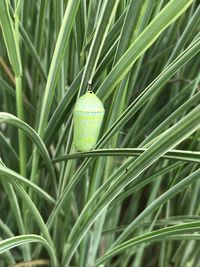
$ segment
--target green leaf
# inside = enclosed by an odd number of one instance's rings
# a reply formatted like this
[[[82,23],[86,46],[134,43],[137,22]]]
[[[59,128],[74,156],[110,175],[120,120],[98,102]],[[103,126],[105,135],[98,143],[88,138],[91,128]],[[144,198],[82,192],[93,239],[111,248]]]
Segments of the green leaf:
[[[81,83],[80,92],[81,93],[86,91],[86,87],[89,80],[92,80],[93,76],[95,72],[96,66],[105,41],[108,30],[115,14],[117,6],[118,6],[119,0],[116,1],[112,0],[106,0],[105,2],[104,0],[102,11],[96,28],[91,46],[89,52],[82,79]]]
[[[114,249],[107,253],[103,256],[98,259],[95,265],[96,266],[97,266],[101,263],[108,259],[108,258],[113,256],[130,248],[132,248],[141,244],[142,243],[163,241],[164,240],[179,240],[184,239],[184,234],[187,233],[195,232],[200,230],[200,221],[197,222],[181,224],[179,225],[169,227],[158,230],[148,233],[142,235],[135,238],[133,238],[126,242],[118,246]],[[195,239],[195,235],[187,235],[185,239]],[[200,234],[196,235],[196,239],[199,240],[200,238]]]
[[[109,74],[104,82],[100,87],[98,91],[98,96],[103,99],[106,99],[110,95],[114,88],[122,79],[130,69],[138,58],[153,44],[162,32],[182,14],[191,4],[193,0],[171,0],[153,20],[140,35],[133,43],[123,56],[117,63]]]
[[[53,97],[61,66],[65,53],[67,45],[67,44],[71,31],[75,17],[79,4],[80,0],[69,0],[66,8],[63,20],[57,40],[51,64],[48,75],[43,102],[40,116],[38,134],[43,138],[48,118],[52,102]]]
[[[100,149],[94,150],[87,152],[80,152],[75,154],[71,154],[57,158],[56,158],[51,161],[57,163],[55,162],[66,161],[72,159],[84,158],[91,157],[98,157],[119,156],[129,156],[136,157],[140,156],[143,152],[147,150],[146,148],[125,148],[123,149],[117,148],[113,149]],[[169,150],[164,156],[163,154],[163,158],[186,161],[200,163],[200,153],[195,151],[173,150]]]
[[[21,182],[21,183],[26,185],[32,188],[43,198],[51,204],[55,204],[55,200],[46,192],[41,188],[30,181],[19,174],[15,172],[8,168],[0,166],[0,175],[3,175],[0,178],[6,177],[13,186],[15,185],[15,182],[13,184],[13,181],[16,181]]]
[[[1,254],[13,248],[29,243],[38,242],[36,243],[41,243],[47,250],[48,251],[52,261],[51,262],[54,267],[58,266],[56,258],[54,256],[51,246],[49,246],[48,242],[42,237],[38,235],[30,234],[29,235],[25,235],[17,236],[1,241],[0,242],[0,254]]]
[[[9,59],[16,76],[20,76],[22,73],[22,69],[18,46],[16,42],[15,34],[13,24],[9,13],[8,2],[7,0],[1,0],[0,3],[0,21],[4,37],[4,39],[6,46]]]
[[[26,135],[30,137],[30,138],[34,143],[37,147],[45,161],[48,168],[52,176],[52,178],[55,178],[54,170],[51,163],[51,159],[50,158],[47,150],[44,144],[41,139],[35,131],[34,129],[33,129],[27,124],[13,115],[8,113],[2,112],[0,112],[0,120],[1,124],[2,122],[10,124],[14,126],[23,131]]]

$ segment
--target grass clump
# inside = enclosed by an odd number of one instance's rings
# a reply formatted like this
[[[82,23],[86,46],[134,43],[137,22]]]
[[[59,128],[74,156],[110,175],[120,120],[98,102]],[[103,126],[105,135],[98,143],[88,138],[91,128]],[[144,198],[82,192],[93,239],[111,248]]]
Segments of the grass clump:
[[[186,0],[153,1],[115,0],[86,1],[82,0],[31,1],[15,0],[0,0],[0,129],[0,242],[1,266],[61,266],[92,267],[96,266],[129,267],[155,266],[160,267],[199,267],[200,211],[199,201],[200,191],[199,170],[200,157],[199,148],[200,104],[199,82],[200,20],[200,7],[198,1]],[[73,137],[73,113],[75,104],[78,98],[88,91],[88,81],[92,81],[92,90],[102,102],[105,109],[105,113],[98,141],[92,151],[78,152],[74,146]]]

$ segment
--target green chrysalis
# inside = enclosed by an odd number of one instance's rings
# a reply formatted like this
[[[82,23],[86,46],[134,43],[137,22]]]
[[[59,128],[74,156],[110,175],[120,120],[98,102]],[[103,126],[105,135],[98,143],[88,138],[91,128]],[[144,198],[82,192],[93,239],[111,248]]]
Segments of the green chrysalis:
[[[99,134],[103,119],[105,110],[104,109],[103,105],[99,98],[91,91],[88,91],[88,92],[79,98],[75,105],[74,112],[74,143],[77,150],[84,152],[91,150],[95,145],[98,139]]]

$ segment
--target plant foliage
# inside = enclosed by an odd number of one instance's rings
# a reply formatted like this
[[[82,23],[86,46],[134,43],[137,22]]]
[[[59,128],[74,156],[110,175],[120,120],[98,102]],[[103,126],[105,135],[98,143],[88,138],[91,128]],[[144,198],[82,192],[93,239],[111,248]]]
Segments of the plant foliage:
[[[200,253],[200,168],[200,137],[199,133],[200,121],[200,63],[199,59],[200,43],[200,3],[196,0],[96,0],[92,1],[82,0],[25,0],[0,0],[0,180],[0,266],[4,266],[103,267],[170,267],[200,267],[199,257]],[[88,90],[88,81],[92,81],[92,89],[103,102],[105,109],[105,115],[98,142],[92,150],[84,153],[76,151],[73,142],[73,111],[76,100]]]

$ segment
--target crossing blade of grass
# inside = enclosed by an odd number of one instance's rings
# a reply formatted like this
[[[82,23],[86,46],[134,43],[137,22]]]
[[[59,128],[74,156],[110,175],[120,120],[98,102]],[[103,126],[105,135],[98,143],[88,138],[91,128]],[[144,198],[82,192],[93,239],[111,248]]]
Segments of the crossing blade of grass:
[[[1,229],[5,232],[8,237],[14,237],[14,234],[11,230],[6,224],[7,223],[4,223],[0,218],[0,225]]]
[[[10,124],[20,129],[26,133],[34,143],[37,147],[44,159],[51,174],[53,179],[55,180],[55,175],[54,170],[51,163],[50,157],[46,148],[43,142],[34,129],[33,129],[27,124],[13,115],[8,113],[0,112],[0,120],[1,124],[2,122]]]
[[[68,89],[62,99],[58,105],[51,118],[46,128],[45,135],[44,140],[45,138],[45,143],[50,143],[57,130],[58,127],[60,127],[67,114],[68,110],[67,107],[69,106],[70,102],[73,98],[77,92],[82,78],[83,73],[83,69],[78,75],[74,81]]]
[[[131,156],[136,157],[140,156],[143,152],[147,150],[146,148],[137,148],[133,149],[129,148],[120,149],[114,148],[116,149],[105,149],[93,150],[89,152],[81,152],[73,154],[71,154],[57,158],[53,159],[52,162],[58,162],[73,159],[84,158],[91,157],[95,157],[116,156]],[[200,161],[200,153],[195,151],[171,150],[164,155],[163,154],[163,158],[165,158],[177,160],[187,161],[199,163]]]
[[[131,247],[139,245],[144,242],[153,242],[157,241],[168,240],[172,238],[174,240],[182,240],[181,236],[177,235],[188,233],[195,232],[199,231],[200,227],[200,222],[196,222],[194,223],[187,223],[169,227],[158,230],[139,236],[128,241],[124,243],[123,243],[114,249],[109,253],[107,255],[103,256],[97,261],[95,266],[97,266],[101,263],[103,262],[111,256],[115,255]],[[195,237],[192,235],[186,237],[192,239]],[[200,238],[199,233],[196,237],[199,241]],[[184,234],[182,237],[183,237],[184,240]]]
[[[171,173],[169,172],[177,169],[181,167],[179,166],[183,166],[183,164],[179,162],[177,162],[172,164],[171,164],[166,167],[162,168],[158,171],[154,173],[142,181],[138,182],[137,184],[132,186],[132,184],[125,189],[127,190],[124,190],[119,194],[117,198],[115,198],[111,204],[111,206],[115,205],[115,204],[124,199],[128,196],[129,196],[136,191],[139,190],[149,183],[157,179],[162,179],[166,178],[162,176],[166,175],[164,174]],[[159,177],[161,178],[158,178]]]
[[[138,134],[135,140],[135,144],[140,139],[142,135],[144,136],[146,132],[159,122],[160,122],[170,114],[170,112],[174,111],[186,98],[188,94],[192,88],[196,88],[196,82],[198,81],[192,81],[191,83],[183,88],[180,93],[177,94],[176,97],[172,98],[171,101],[169,101],[167,105],[166,105],[158,112],[156,114],[152,120],[147,123],[146,124],[141,130]],[[130,137],[130,134],[129,137],[127,136],[123,143],[123,146],[126,146],[126,143]]]
[[[39,135],[43,138],[51,106],[54,93],[62,61],[65,54],[65,49],[66,51],[67,44],[71,31],[75,17],[79,4],[80,0],[69,0],[66,8],[63,20],[58,37],[53,56],[47,80],[44,97],[42,107],[40,118],[38,131]]]
[[[125,18],[126,17],[127,9],[129,8],[126,8],[110,30],[107,36],[102,50],[101,57],[101,58],[105,57],[105,55],[110,48],[116,41],[119,37],[120,32]]]
[[[137,227],[137,223],[141,222],[145,217],[146,216],[151,213],[156,209],[157,209],[162,205],[176,194],[177,194],[182,190],[189,186],[190,184],[194,182],[199,178],[200,170],[198,169],[197,171],[193,173],[189,176],[185,178],[181,181],[172,187],[163,194],[160,196],[155,200],[142,212],[140,214],[123,232],[117,239],[113,245],[113,247],[123,241],[128,235],[132,233],[133,230]]]
[[[36,63],[41,75],[45,81],[47,80],[47,76],[45,68],[41,61],[39,56],[35,48],[28,35],[23,27],[21,23],[19,23],[19,30],[21,34],[22,38],[22,39],[24,42],[26,46]]]
[[[70,0],[67,5],[60,30],[58,36],[53,56],[51,63],[46,85],[42,106],[39,121],[38,134],[43,140],[45,131],[52,102],[61,66],[65,53],[75,17],[79,4],[80,0]],[[37,183],[37,177],[36,172],[37,174],[38,159],[36,151],[35,151],[33,159],[32,169],[31,176],[31,180],[35,183]]]
[[[161,33],[176,19],[191,5],[192,1],[187,1],[171,0],[148,26],[135,41],[115,66],[99,89],[98,92],[99,97],[105,99],[107,98],[114,88],[114,87],[124,76],[130,69],[138,58],[153,44]]]
[[[7,252],[3,253],[2,258],[3,256],[3,259],[7,265],[12,266],[16,264],[16,263],[13,256],[10,251],[5,251]]]
[[[7,236],[10,237],[14,237],[14,235],[8,226],[0,219],[0,227],[3,232],[6,233]],[[10,264],[11,266],[15,264],[16,263],[14,257],[11,253],[12,252],[8,251],[4,253],[7,254],[7,264]]]
[[[169,217],[166,219],[159,219],[155,225],[156,226],[160,227],[168,225],[169,226],[185,223],[193,222],[195,221],[199,221],[199,216],[174,216],[176,217],[171,216],[173,217]],[[113,231],[122,232],[127,226],[125,225],[118,228],[109,228],[104,230],[104,232],[105,234]],[[151,223],[152,222],[147,222],[145,223],[141,223],[140,226],[146,226],[148,227]]]
[[[25,234],[25,230],[24,223],[22,217],[22,211],[21,213],[19,202],[16,194],[13,187],[8,181],[4,180],[3,179],[2,183],[5,190],[8,196],[9,202],[10,200],[11,209],[13,210],[14,218],[14,219],[16,222],[17,227],[20,234]],[[23,256],[25,259],[29,259],[30,258],[30,254],[28,246],[27,246],[23,248],[22,247],[22,252]]]
[[[1,146],[5,147],[5,148],[4,152],[5,151],[9,154],[10,154],[13,159],[13,162],[15,162],[19,163],[19,157],[15,150],[14,149],[6,138],[5,135],[4,136],[2,132],[0,132],[0,142]]]
[[[185,44],[191,36],[192,34],[192,29],[196,27],[194,26],[198,23],[200,15],[200,6],[198,6],[198,7],[190,20],[181,37],[175,47],[173,51],[173,52],[168,60],[167,65],[177,56],[184,47]]]
[[[13,171],[12,170],[5,167],[0,166],[0,173],[2,176],[0,179],[4,177],[9,180],[12,185],[13,180],[14,181],[16,181],[21,182],[21,183],[33,188],[39,195],[51,204],[55,205],[55,200],[46,192],[38,186],[34,184],[30,181],[19,174]],[[13,187],[15,184],[16,183],[13,183]]]
[[[115,15],[116,9],[118,5],[119,1],[119,0],[115,1],[111,0],[108,0],[103,3],[103,6],[101,14],[93,39],[88,56],[83,75],[80,88],[80,94],[86,91],[87,84],[89,80],[92,80],[100,54],[102,50],[105,39],[109,28]]]
[[[15,29],[9,12],[9,1],[5,0],[2,0],[0,7],[0,21],[3,32],[4,39],[6,46],[9,59],[15,74],[16,96],[16,104],[17,114],[20,119],[24,120],[23,94],[22,87],[22,67],[20,55],[19,50],[19,40],[18,27],[19,17],[16,13],[15,20]],[[22,175],[26,175],[26,164],[27,158],[26,141],[23,132],[19,131],[18,137],[19,139],[20,171]]]
[[[15,90],[8,84],[0,77],[0,83],[2,87],[6,92],[14,97],[15,97]]]
[[[14,71],[16,75],[16,76],[20,76],[22,71],[22,69],[20,57],[19,52],[19,48],[16,42],[15,36],[14,29],[11,18],[9,14],[8,4],[6,0],[1,0],[0,11],[0,22],[2,27],[4,38],[6,45],[9,58]]]
[[[58,266],[57,261],[55,257],[51,247],[46,240],[42,237],[38,235],[31,234],[29,235],[25,235],[17,236],[1,241],[0,242],[0,254],[1,254],[11,249],[19,246],[25,244],[34,242],[41,243],[47,250],[51,258],[52,262],[52,266],[54,267]]]
[[[200,98],[200,94],[198,93],[197,93],[182,105],[178,108],[176,109],[174,113],[167,117],[167,119],[162,122],[145,140],[141,145],[141,147],[146,145],[147,143],[158,135],[165,129],[166,129],[168,125],[170,125],[177,119],[182,115],[189,109],[193,106],[194,106],[199,102]]]
[[[140,1],[134,2],[136,1],[131,1],[128,8],[123,26],[123,27],[119,41],[119,42],[115,56],[114,61],[114,63],[116,63],[124,53],[126,51],[129,44],[132,38],[133,29],[135,29],[135,27],[134,27],[138,18],[138,12],[141,7],[142,2]],[[130,20],[131,16],[134,19]]]
[[[15,92],[14,88],[13,88],[6,82],[0,77],[0,85],[2,86],[1,89],[3,89],[10,95],[14,98],[15,98]],[[23,97],[23,101],[25,108],[26,108],[32,112],[35,112],[35,109],[25,97],[25,96]]]
[[[42,233],[48,242],[51,247],[51,251],[52,250],[54,255],[54,259],[56,259],[56,257],[53,242],[50,235],[48,230],[38,210],[34,204],[31,199],[18,182],[19,181],[15,181],[15,177],[12,172],[11,173],[8,169],[7,174],[8,176],[8,172],[11,178],[13,178],[12,184],[15,189],[20,197],[23,199],[24,203],[30,211],[32,214],[35,220],[38,224]]]

